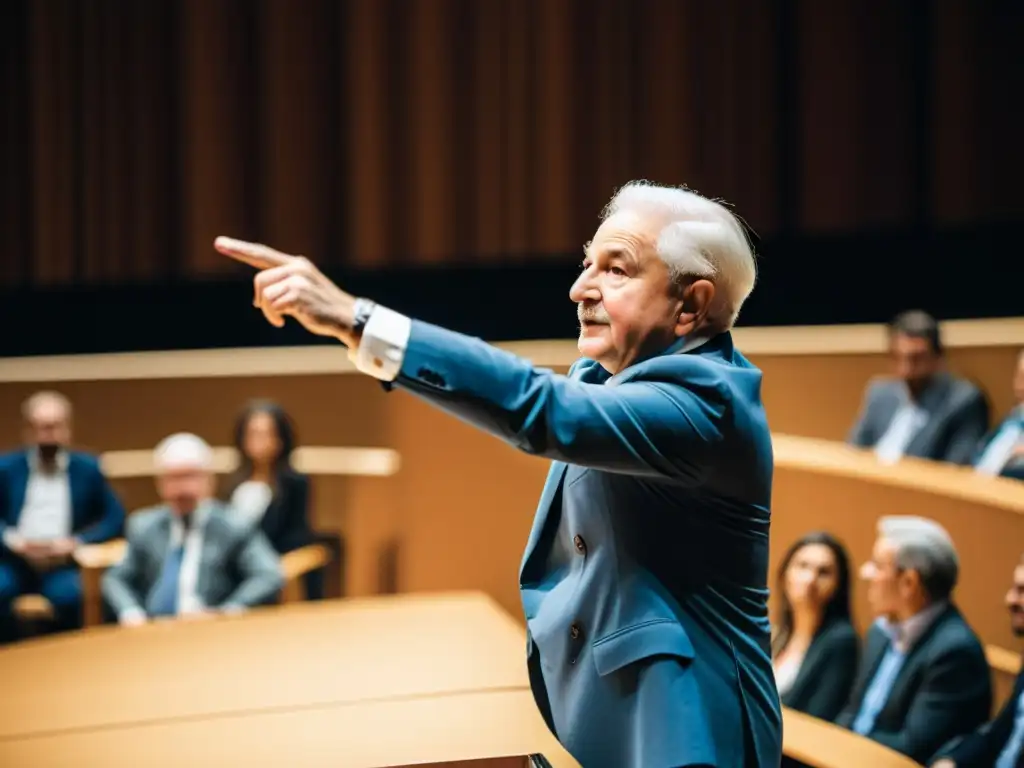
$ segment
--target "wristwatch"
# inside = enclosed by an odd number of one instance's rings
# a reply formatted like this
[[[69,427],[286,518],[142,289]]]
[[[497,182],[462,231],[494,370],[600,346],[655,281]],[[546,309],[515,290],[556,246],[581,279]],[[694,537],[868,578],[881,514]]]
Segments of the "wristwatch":
[[[352,328],[353,334],[357,336],[361,335],[373,312],[376,307],[376,303],[371,300],[363,298],[357,298],[354,307],[354,316]]]

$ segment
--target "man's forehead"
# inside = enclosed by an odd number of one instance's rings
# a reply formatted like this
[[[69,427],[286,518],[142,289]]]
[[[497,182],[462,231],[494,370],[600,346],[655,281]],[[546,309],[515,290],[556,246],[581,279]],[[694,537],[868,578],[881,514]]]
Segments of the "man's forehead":
[[[653,217],[645,216],[633,211],[621,211],[613,214],[603,221],[597,230],[592,241],[589,245],[590,248],[600,248],[610,240],[633,239],[654,243],[661,228],[659,222]]]
[[[1014,584],[1024,586],[1024,564],[1020,564],[1015,568],[1014,573]]]
[[[874,555],[876,558],[888,561],[894,558],[896,548],[894,543],[885,537],[879,537],[876,542],[874,549]]]

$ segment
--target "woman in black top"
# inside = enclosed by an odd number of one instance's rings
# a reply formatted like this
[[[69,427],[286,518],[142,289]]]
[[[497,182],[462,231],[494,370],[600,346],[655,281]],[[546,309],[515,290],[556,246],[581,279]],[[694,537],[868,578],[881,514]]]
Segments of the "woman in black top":
[[[292,468],[291,457],[296,441],[292,421],[281,406],[271,401],[259,400],[246,405],[235,424],[234,442],[240,457],[239,467],[226,479],[223,496],[237,514],[255,527],[259,527],[277,552],[283,554],[311,543],[313,537],[308,520],[310,501],[309,478]],[[312,600],[323,596],[322,574],[307,579],[307,593]]]
[[[849,558],[840,542],[827,533],[815,532],[802,537],[786,552],[779,570],[778,583],[779,604],[773,633],[772,652],[777,684],[783,705],[830,722],[837,717],[850,696],[858,663],[859,643],[851,618],[850,577]]]

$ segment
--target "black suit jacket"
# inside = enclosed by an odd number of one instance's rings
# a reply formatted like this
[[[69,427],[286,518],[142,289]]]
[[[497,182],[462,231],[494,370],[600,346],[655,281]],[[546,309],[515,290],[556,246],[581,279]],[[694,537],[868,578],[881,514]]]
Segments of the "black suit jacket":
[[[993,765],[1009,739],[1013,728],[1021,696],[1024,691],[1024,670],[1018,677],[1011,697],[1004,705],[995,719],[960,741],[951,749],[942,751],[935,757],[947,757],[953,760],[958,768],[988,768]]]
[[[287,471],[281,475],[276,492],[261,521],[261,529],[277,552],[282,554],[309,544],[313,538],[308,519],[310,500],[309,478],[305,475],[294,471]]]
[[[842,619],[833,621],[822,626],[808,649],[793,685],[781,698],[783,704],[787,707],[830,722],[835,720],[849,699],[857,671],[859,648],[857,632],[849,621]]]
[[[986,721],[992,705],[992,690],[989,670],[981,643],[954,605],[950,605],[930,626],[909,651],[886,702],[882,708],[868,737],[906,755],[920,763],[925,763],[943,745],[954,737],[969,733]],[[876,624],[868,632],[862,661],[851,699],[836,723],[844,727],[851,727],[860,707],[865,693],[889,645],[889,636]]]

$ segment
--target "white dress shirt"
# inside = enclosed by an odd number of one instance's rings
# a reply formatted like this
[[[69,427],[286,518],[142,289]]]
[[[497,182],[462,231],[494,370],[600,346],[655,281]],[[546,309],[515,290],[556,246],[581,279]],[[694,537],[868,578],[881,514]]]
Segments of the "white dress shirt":
[[[230,501],[230,507],[247,526],[254,528],[259,526],[273,498],[271,486],[264,482],[249,480],[241,483],[232,493]]]
[[[784,695],[790,691],[798,676],[805,656],[804,652],[799,654],[788,654],[782,663],[778,665],[773,665],[777,688],[779,694]]]
[[[875,446],[875,454],[879,461],[886,463],[895,463],[901,459],[910,443],[917,434],[928,422],[928,413],[911,399],[909,394],[905,394],[903,402],[895,413],[886,431]]]
[[[29,473],[23,505],[21,509],[16,530],[10,532],[25,541],[48,541],[70,536],[72,532],[72,516],[70,484],[68,471],[69,455],[63,450],[57,454],[53,471],[44,471],[37,453],[32,450],[28,455]]]

